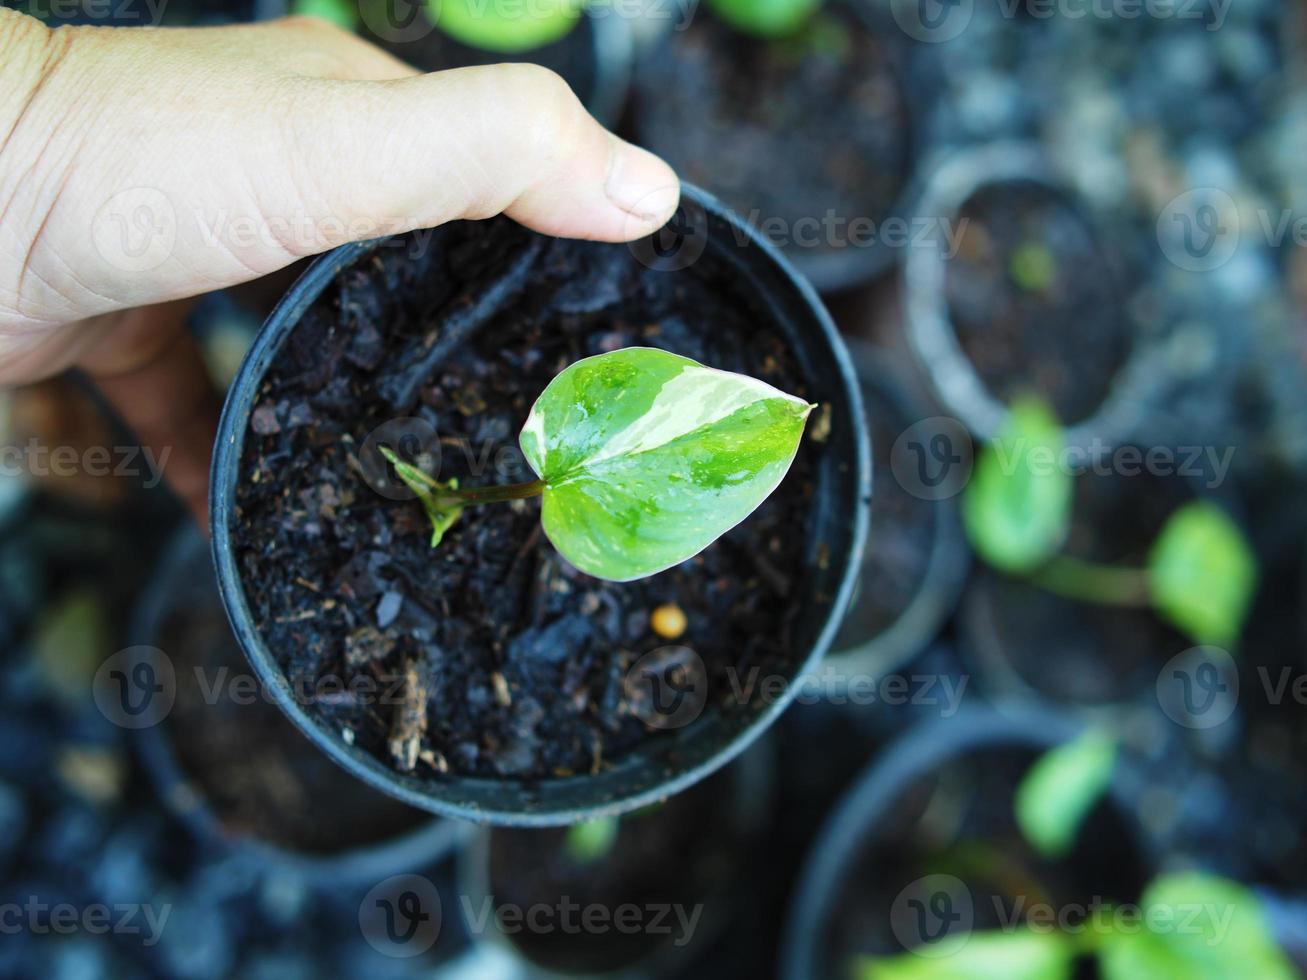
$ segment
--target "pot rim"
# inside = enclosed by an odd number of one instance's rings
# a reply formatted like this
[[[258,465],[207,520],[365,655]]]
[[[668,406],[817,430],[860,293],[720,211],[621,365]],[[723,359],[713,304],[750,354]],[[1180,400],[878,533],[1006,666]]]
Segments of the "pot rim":
[[[758,710],[712,754],[681,767],[639,791],[585,804],[542,805],[539,809],[485,807],[431,790],[463,784],[542,785],[566,780],[492,779],[460,776],[438,781],[407,781],[379,759],[357,747],[344,744],[292,696],[284,674],[253,625],[233,547],[236,526],[234,499],[247,423],[259,385],[290,332],[340,270],[381,246],[386,238],[346,244],[316,258],[275,307],[246,356],[227,395],[219,423],[210,480],[210,514],[212,553],[220,593],[237,641],[274,702],[321,751],[363,782],[418,809],[474,822],[511,826],[552,826],[627,812],[656,802],[693,784],[730,762],[767,730],[796,697],[806,675],[815,671],[830,644],[848,606],[861,564],[869,517],[871,482],[869,438],[853,363],[829,315],[812,288],[773,247],[711,195],[691,185],[682,184],[682,201],[727,228],[727,242],[753,248],[748,265],[779,274],[781,287],[793,291],[814,328],[813,341],[830,355],[848,410],[847,423],[855,456],[841,465],[852,473],[851,521],[841,553],[845,566],[815,641],[800,659],[782,694]],[[738,266],[745,262],[719,239],[716,248],[724,262]],[[714,240],[705,234],[705,248]]]

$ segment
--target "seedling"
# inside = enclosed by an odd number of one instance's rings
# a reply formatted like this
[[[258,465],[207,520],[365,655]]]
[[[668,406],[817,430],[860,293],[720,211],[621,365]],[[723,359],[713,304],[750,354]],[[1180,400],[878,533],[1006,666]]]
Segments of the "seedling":
[[[1255,977],[1259,980],[1291,980],[1296,974],[1274,937],[1262,904],[1254,894],[1236,882],[1205,873],[1195,872],[1157,876],[1145,890],[1137,909],[1097,908],[1088,920],[1065,932],[1046,924],[1032,924],[1004,932],[978,932],[958,939],[956,951],[941,957],[934,950],[911,951],[892,957],[858,957],[851,973],[856,980],[1072,980],[1078,973],[1078,957],[1095,956],[1098,976],[1106,980],[1138,980],[1143,977],[1219,980],[1230,977]]]
[[[990,565],[1009,574],[1022,576],[1045,589],[1072,598],[1095,603],[1152,608],[1198,643],[1228,647],[1238,639],[1256,583],[1256,558],[1240,530],[1219,507],[1202,500],[1179,507],[1170,517],[1151,548],[1146,568],[1130,568],[1089,562],[1059,552],[1071,525],[1072,475],[1057,464],[1065,447],[1064,433],[1050,409],[1042,401],[1027,397],[1013,402],[1005,429],[979,455],[962,507],[967,533],[977,553]]]
[[[1062,858],[1069,852],[1086,817],[1103,795],[1111,781],[1115,766],[1117,751],[1115,742],[1100,732],[1090,731],[1078,738],[1050,750],[1040,757],[1026,774],[1018,788],[1015,799],[1015,816],[1025,838],[1040,854],[1049,859]]]
[[[1009,272],[1013,280],[1021,290],[1028,292],[1041,292],[1047,289],[1054,280],[1057,272],[1056,261],[1051,253],[1043,244],[1036,242],[1026,242],[1019,246],[1011,255]]]
[[[456,480],[440,482],[383,446],[381,452],[420,500],[432,525],[431,545],[436,547],[467,506],[542,496],[542,528],[559,553],[581,571],[610,581],[628,581],[654,574],[694,556],[749,515],[778,486],[794,459],[812,404],[750,377],[705,367],[692,360],[657,349],[634,347],[582,359],[555,376],[534,404],[519,437],[519,446],[538,479],[523,484],[460,489]]]

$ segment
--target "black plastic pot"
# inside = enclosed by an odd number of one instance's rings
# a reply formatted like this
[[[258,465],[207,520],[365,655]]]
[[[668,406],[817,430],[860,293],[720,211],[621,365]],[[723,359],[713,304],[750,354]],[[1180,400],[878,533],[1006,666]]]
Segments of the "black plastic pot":
[[[693,965],[725,930],[750,886],[752,856],[771,815],[775,788],[773,740],[771,736],[762,739],[727,768],[689,791],[717,795],[719,806],[712,809],[724,825],[702,828],[702,834],[712,834],[714,840],[735,851],[733,874],[718,866],[714,871],[724,888],[692,899],[703,907],[691,940],[678,947],[667,941],[651,943],[646,952],[629,962],[596,971],[576,963],[551,965],[534,961],[530,951],[497,928],[492,917],[485,932],[476,935],[471,922],[464,921],[472,934],[473,946],[463,961],[468,976],[495,975],[505,980],[560,980],[565,977],[644,978],[692,975]],[[477,914],[496,900],[491,854],[498,834],[545,835],[548,831],[504,828],[480,830],[458,854],[458,892],[469,903],[468,908]],[[630,894],[624,901],[638,906],[655,899],[661,901],[682,900],[684,896]],[[659,820],[660,810],[647,815],[630,816],[632,835],[642,834],[641,820]],[[547,860],[546,848],[559,846],[557,841],[540,840],[540,861]],[[668,860],[685,866],[687,854],[668,854]],[[579,895],[565,894],[558,899],[579,901]]]
[[[401,873],[431,866],[448,855],[468,836],[469,827],[444,819],[414,819],[413,828],[392,837],[332,852],[296,850],[233,830],[222,821],[198,780],[189,775],[178,754],[168,716],[135,732],[136,744],[144,766],[161,800],[203,845],[223,851],[231,851],[264,868],[287,871],[324,886],[370,883]],[[131,634],[138,645],[153,647],[166,658],[169,652],[157,649],[170,616],[179,613],[188,617],[211,612],[213,621],[225,627],[207,541],[188,521],[173,538],[134,613]],[[256,712],[275,716],[291,739],[303,738],[291,724],[277,715],[277,709],[261,700],[239,707],[252,725]],[[191,671],[179,668],[172,673],[176,688],[204,683],[219,691],[225,678],[213,674],[201,680]],[[208,643],[230,645],[235,655],[235,640],[225,635],[205,638]],[[214,724],[232,724],[232,716],[219,717],[215,707]],[[392,807],[392,801],[376,795],[375,800]],[[196,651],[174,652],[185,660]],[[157,652],[151,659],[160,678]],[[330,814],[319,814],[321,820],[330,821]],[[362,786],[356,792],[374,795]]]
[[[910,248],[905,250],[906,322],[909,341],[943,405],[980,438],[993,438],[1001,429],[1008,413],[1004,403],[990,390],[963,349],[952,322],[945,282],[949,263],[939,248]],[[956,226],[963,207],[980,191],[1004,185],[1033,187],[1060,200],[1079,218],[1098,244],[1097,251],[1117,279],[1102,235],[1081,201],[1050,177],[1050,167],[1038,148],[1020,143],[998,143],[962,150],[944,159],[925,181],[915,212]],[[1100,440],[1111,446],[1125,440],[1138,430],[1146,412],[1146,398],[1157,383],[1152,365],[1143,365],[1137,341],[1115,374],[1105,397],[1088,417],[1069,421],[1065,432],[1068,445],[1087,449]],[[1075,365],[1066,365],[1067,372],[1074,373]],[[1120,316],[1127,316],[1123,303]]]
[[[905,795],[917,780],[944,765],[975,752],[1002,751],[1028,752],[1032,758],[1075,737],[1081,729],[1051,707],[1022,710],[967,709],[950,718],[927,722],[904,735],[871,764],[834,809],[815,840],[792,900],[784,938],[781,976],[788,980],[825,980],[833,975],[826,970],[828,932],[843,889],[858,869],[857,858],[873,845],[894,848],[900,839],[893,825]],[[1108,812],[1116,830],[1136,846],[1134,855],[1118,851],[1110,855],[1112,868],[1138,879],[1139,888],[1151,877],[1153,858],[1151,846],[1140,827],[1119,764],[1106,799],[1089,818]],[[876,927],[888,929],[886,921]]]
[[[853,589],[866,532],[870,494],[870,469],[865,422],[850,358],[814,292],[775,251],[708,194],[686,186],[673,242],[668,231],[634,245],[595,246],[625,250],[656,274],[674,275],[704,254],[735,276],[769,313],[768,327],[787,340],[812,393],[830,412],[830,427],[813,474],[814,488],[804,540],[806,572],[795,628],[797,661],[778,698],[751,700],[726,712],[711,704],[690,725],[642,742],[639,748],[597,775],[533,780],[478,778],[451,775],[427,779],[399,773],[359,747],[346,744],[292,696],[277,661],[256,629],[236,558],[239,521],[233,506],[244,444],[261,381],[302,316],[339,273],[376,252],[386,239],[349,245],[321,257],[293,287],[265,324],[229,393],[219,429],[211,485],[212,538],[220,590],[237,637],[260,679],[272,690],[281,708],[322,750],[363,781],[410,804],[450,816],[505,825],[555,825],[633,810],[676,793],[721,767],[765,731],[797,694],[796,676],[818,662],[828,648]],[[437,229],[426,247],[440,250],[443,231]]]
[[[902,182],[885,214],[835,214],[843,220],[872,219],[875,231],[872,242],[832,248],[816,247],[799,242],[798,222],[810,219],[823,220],[830,203],[815,204],[815,196],[801,213],[782,214],[762,213],[754,217],[765,233],[768,219],[784,219],[790,243],[781,245],[786,258],[824,295],[851,290],[867,284],[890,269],[896,261],[897,244],[887,241],[886,222],[909,222],[912,178],[918,138],[903,81],[900,46],[901,30],[874,4],[859,0],[839,0],[828,7],[844,12],[877,40],[887,77],[901,109],[895,125],[901,144],[896,154]],[[711,30],[718,22],[710,10],[700,6],[693,23],[668,25],[637,59],[634,85],[635,127],[640,143],[667,159],[671,165],[719,196],[739,213],[746,216],[757,203],[762,180],[784,187],[788,178],[768,174],[752,186],[728,186],[720,149],[762,128],[759,123],[719,117],[720,131],[705,133],[699,153],[683,152],[681,146],[661,136],[648,117],[649,108],[669,105],[668,79],[654,69],[670,57],[676,45],[706,42],[684,40],[697,30]],[[707,130],[713,124],[693,98],[667,109],[669,124],[678,128]],[[798,153],[801,135],[793,131],[772,132],[768,148],[777,157]],[[748,75],[749,65],[735,64],[740,83],[760,105],[767,105],[766,93],[758,91],[759,82]],[[754,47],[790,45],[791,54],[803,40],[773,41],[751,37],[727,27],[728,35]],[[838,142],[813,154],[816,171],[836,152],[847,151],[848,133]],[[814,119],[833,112],[828,102],[807,107]],[[696,70],[680,70],[675,77],[695,80]],[[857,73],[857,66],[845,66],[845,78]]]
[[[891,454],[895,439],[911,426],[934,415],[930,407],[917,398],[888,353],[862,341],[848,341],[861,384],[864,403],[872,433],[873,479],[876,491],[871,514],[868,546],[864,552],[863,577],[822,669],[823,684],[829,697],[844,696],[851,678],[881,678],[905,665],[930,644],[956,605],[971,560],[954,497],[924,500],[899,482],[892,469]],[[891,623],[882,625],[870,622],[860,600],[878,587],[872,577],[875,561],[895,563],[897,557],[880,550],[880,535],[893,531],[904,507],[911,507],[917,516],[930,515],[930,538],[922,574],[914,594]]]

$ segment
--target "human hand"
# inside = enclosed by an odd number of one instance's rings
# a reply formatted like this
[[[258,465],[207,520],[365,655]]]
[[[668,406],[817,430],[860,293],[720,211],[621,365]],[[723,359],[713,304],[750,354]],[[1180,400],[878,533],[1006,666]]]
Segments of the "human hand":
[[[502,212],[546,234],[611,241],[635,239],[660,227],[675,209],[679,190],[673,171],[652,155],[617,139],[593,121],[560,77],[534,65],[501,65],[422,75],[354,36],[319,21],[298,17],[263,24],[197,29],[46,28],[33,18],[0,8],[0,323],[0,385],[34,381],[74,366],[86,370],[145,446],[172,449],[166,477],[204,527],[207,522],[207,480],[218,405],[197,350],[182,325],[190,296],[247,281],[343,243]]]

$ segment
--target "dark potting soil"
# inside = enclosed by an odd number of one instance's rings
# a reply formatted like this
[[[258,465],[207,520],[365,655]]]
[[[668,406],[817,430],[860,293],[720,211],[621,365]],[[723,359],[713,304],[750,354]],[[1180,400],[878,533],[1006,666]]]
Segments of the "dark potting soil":
[[[250,680],[248,664],[233,637],[211,576],[207,549],[197,552],[197,563],[161,624],[157,645],[172,659],[176,680],[176,698],[165,728],[179,766],[228,834],[245,835],[301,853],[332,854],[392,839],[433,819],[428,814],[412,809],[361,784],[316,748],[258,689],[237,679]]]
[[[865,644],[893,625],[906,611],[925,583],[938,523],[935,505],[906,492],[892,471],[890,461],[892,447],[900,434],[917,419],[905,419],[901,405],[874,383],[863,383],[861,387],[866,417],[871,430],[874,493],[872,499],[869,539],[871,546],[865,549],[856,593],[832,648],[836,652]]]
[[[1008,918],[1043,903],[1068,913],[1099,899],[1108,904],[1137,900],[1151,873],[1137,837],[1118,809],[1107,798],[1099,802],[1086,818],[1073,849],[1064,859],[1049,862],[1026,843],[1015,820],[1013,799],[1022,777],[1039,753],[1035,749],[1004,748],[975,751],[919,776],[888,809],[872,835],[864,838],[859,854],[850,854],[825,935],[814,946],[828,956],[817,975],[823,980],[854,977],[853,963],[860,955],[895,956],[907,950],[890,926],[899,921],[904,940],[912,937],[913,921],[894,914],[894,901],[909,884],[928,874],[951,875],[961,880],[970,891],[975,931],[999,929]]]
[[[562,560],[539,529],[539,499],[467,510],[435,551],[420,504],[383,498],[362,479],[357,456],[366,436],[384,421],[413,414],[436,426],[443,450],[440,478],[458,477],[461,487],[530,480],[516,437],[534,400],[560,369],[582,357],[633,345],[654,346],[763,379],[804,398],[811,395],[787,342],[770,330],[755,298],[736,288],[737,274],[707,254],[681,273],[651,272],[624,246],[543,239],[505,220],[446,225],[427,248],[383,248],[341,274],[297,324],[263,381],[244,449],[237,494],[238,560],[256,628],[294,685],[334,676],[363,694],[318,700],[308,708],[328,727],[403,771],[437,779],[444,772],[494,777],[563,777],[600,770],[654,736],[638,716],[648,713],[623,678],[636,659],[669,643],[650,629],[651,610],[675,602],[689,623],[678,643],[696,650],[707,668],[709,708],[736,709],[741,676],[792,671],[804,653],[794,639],[815,459],[821,448],[807,437],[787,478],[758,511],[696,558],[648,579],[619,585],[587,577]]]
[[[970,643],[1002,651],[1003,659],[1024,681],[1058,703],[1099,704],[1128,699],[1154,690],[1158,670],[1166,661],[1194,644],[1147,608],[1112,606],[1067,599],[1026,582],[984,570],[972,584],[995,631],[988,636],[971,636]],[[1136,569],[1144,569],[1151,546],[1171,513],[1193,499],[1193,492],[1182,478],[1141,474],[1130,476],[1084,474],[1075,478],[1072,526],[1064,550],[1074,557]]]
[[[490,841],[490,892],[497,905],[527,909],[540,905],[556,909],[563,898],[583,908],[594,906],[611,910],[632,904],[643,910],[654,904],[688,910],[703,906],[694,938],[702,942],[704,919],[723,919],[732,900],[728,888],[740,868],[749,841],[742,838],[736,815],[741,802],[730,795],[739,785],[727,776],[699,784],[659,805],[622,818],[611,851],[594,861],[580,864],[566,850],[567,830],[495,830]],[[577,934],[556,930],[524,931],[513,938],[524,954],[534,962],[563,975],[613,971],[637,963],[669,940],[668,934],[645,929],[632,934],[614,929]],[[679,922],[668,921],[671,938],[680,938]]]
[[[910,155],[907,116],[898,79],[883,45],[846,3],[832,3],[795,38],[767,42],[740,33],[701,8],[688,28],[673,31],[637,72],[637,128],[640,141],[666,159],[682,177],[719,195],[752,225],[797,256],[836,251],[850,241],[850,220],[859,219],[853,247],[870,247],[865,223],[870,220],[879,241],[882,220],[893,211],[908,177]],[[772,229],[768,218],[784,226]]]
[[[961,234],[958,254],[948,261],[945,289],[951,321],[962,349],[989,390],[1003,402],[1033,391],[1049,402],[1064,425],[1088,419],[1103,402],[1131,350],[1131,329],[1122,304],[1122,285],[1113,274],[1089,226],[1072,205],[1054,191],[1034,182],[1015,181],[983,187],[963,206],[957,218]]]
[[[575,27],[561,39],[526,52],[515,54],[488,51],[461,43],[431,24],[424,5],[415,16],[414,31],[426,28],[426,32],[412,40],[391,40],[379,36],[362,23],[359,28],[360,34],[401,60],[423,71],[436,71],[504,63],[530,62],[549,68],[565,79],[583,103],[592,104],[598,79],[595,43],[595,27],[590,17],[582,16]]]

